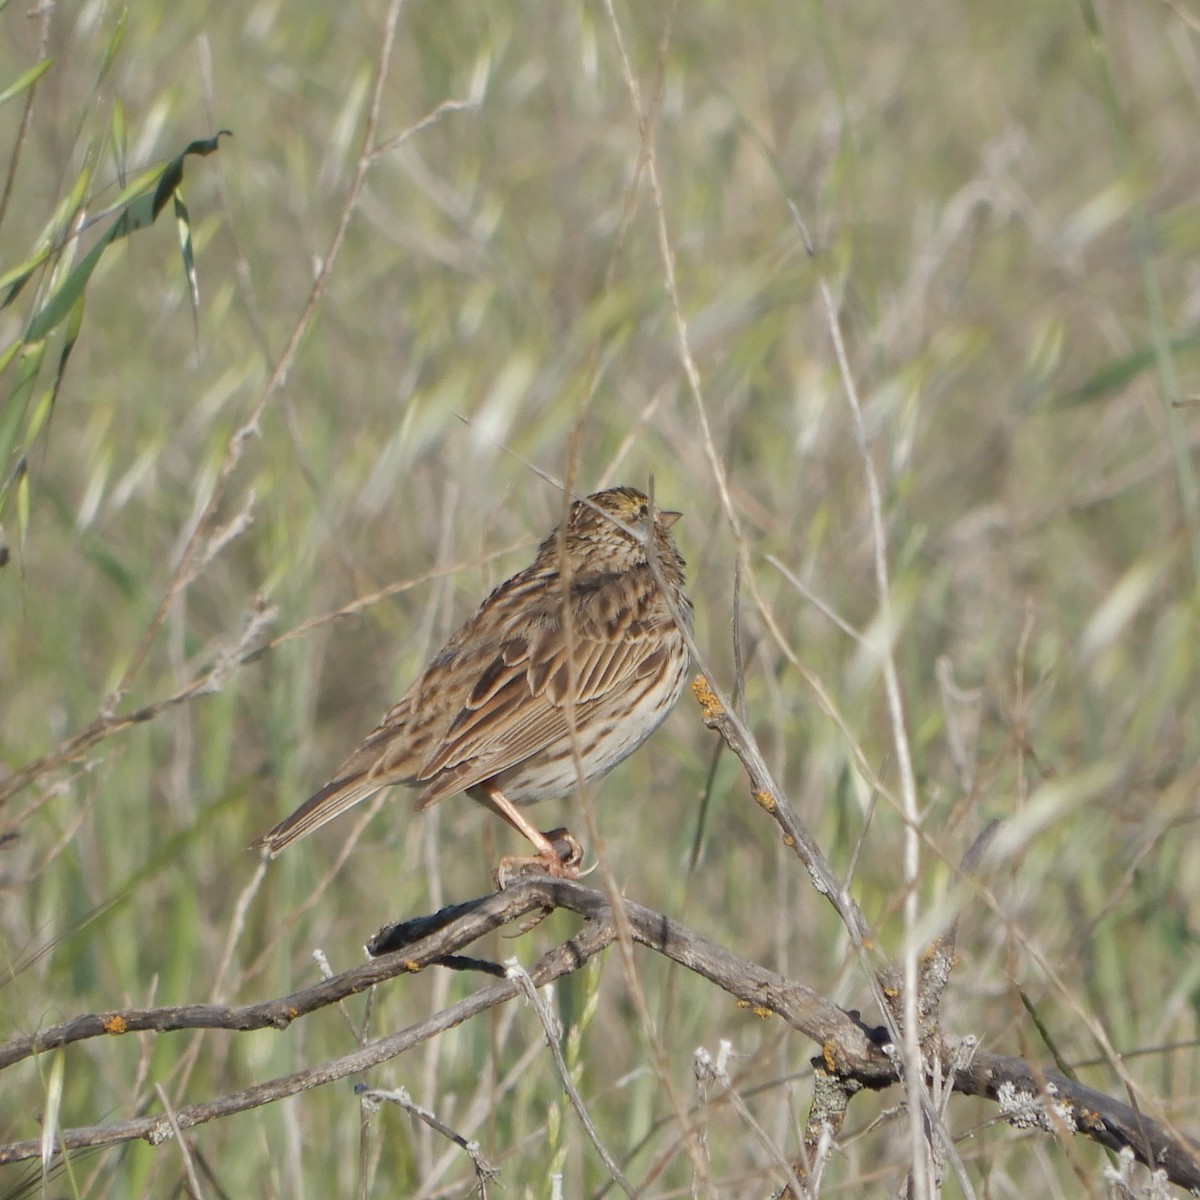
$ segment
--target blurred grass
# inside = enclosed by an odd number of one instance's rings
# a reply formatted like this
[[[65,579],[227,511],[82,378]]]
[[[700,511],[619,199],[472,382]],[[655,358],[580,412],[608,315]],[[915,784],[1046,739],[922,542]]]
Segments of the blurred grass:
[[[968,901],[947,1020],[995,1048],[1050,1061],[1016,988],[1090,1085],[1122,1091],[1079,1016],[1094,1017],[1124,1054],[1129,1073],[1195,1134],[1197,978],[1188,965],[1197,921],[1196,544],[1180,500],[1180,464],[1195,443],[1195,410],[1166,406],[1197,389],[1196,31],[1168,7],[1100,9],[1098,43],[1072,6],[798,5],[682,6],[670,40],[656,146],[684,311],[755,577],[786,646],[743,596],[748,709],[769,761],[839,869],[848,867],[871,796],[852,750],[893,782],[894,762],[876,659],[845,638],[766,561],[772,554],[859,629],[877,617],[863,483],[814,280],[820,268],[843,297],[845,330],[884,484],[907,715],[926,814],[927,904],[937,901],[962,850],[988,817],[1044,816],[988,880],[1001,911]],[[734,547],[684,386],[646,190],[622,223],[640,146],[610,29],[600,7],[413,2],[404,7],[382,106],[381,137],[394,136],[445,100],[477,98],[377,161],[296,362],[221,498],[218,526],[252,503],[253,521],[173,604],[124,705],[168,696],[237,641],[259,593],[279,607],[278,632],[399,580],[426,581],[277,648],[210,695],[106,741],[81,764],[45,776],[0,809],[3,950],[12,963],[51,948],[0,990],[3,1034],[117,1005],[261,998],[313,980],[312,946],[345,968],[376,926],[482,890],[508,835],[460,797],[417,819],[399,795],[327,882],[351,816],[276,861],[230,946],[236,904],[257,863],[243,848],[326,776],[453,627],[553,524],[561,500],[529,467],[565,474],[570,431],[581,421],[578,486],[647,479],[678,509],[705,653],[729,679]],[[222,125],[237,135],[186,177],[201,291],[198,342],[168,221],[105,253],[54,413],[30,460],[28,537],[0,575],[0,762],[17,770],[87,724],[129,666],[234,434],[258,397],[307,297],[354,171],[385,9],[260,3],[243,10],[57,10],[0,244],[0,272],[19,262],[88,163],[92,210],[112,201],[122,179]],[[696,877],[684,876],[713,746],[689,701],[601,790],[598,814],[614,869],[630,895],[854,1006],[868,1003],[839,929],[722,759]],[[371,1074],[371,1086],[405,1086],[499,1162],[510,1195],[546,1195],[552,1150],[562,1149],[566,1195],[591,1195],[604,1178],[554,1079],[533,1014],[513,1007]],[[471,1175],[460,1155],[392,1109],[369,1117],[365,1171],[359,1168],[359,1104],[346,1084],[196,1130],[193,1141],[227,1195],[462,1194]],[[156,1110],[155,1083],[184,1105],[346,1052],[354,1040],[341,1015],[328,1011],[285,1033],[108,1041],[67,1051],[60,1122],[69,1126]],[[692,1176],[613,958],[577,1047],[580,1090],[618,1158],[647,1139],[628,1171],[652,1195],[674,1195]],[[682,975],[660,1030],[677,1086],[690,1096],[692,1049],[730,1037],[756,1115],[789,1151],[811,1049]],[[85,1154],[45,1195],[168,1196],[183,1176],[176,1146]],[[889,947],[900,945],[901,819],[883,798],[861,845],[855,891]],[[981,1191],[1051,1164],[1045,1195],[1077,1193],[1068,1162],[1035,1141],[995,1128],[961,1146]],[[705,1116],[716,1195],[760,1196],[777,1184],[761,1151],[726,1109]],[[852,1137],[830,1167],[829,1192],[895,1190],[905,1153],[898,1125]],[[983,702],[970,792],[954,764],[934,668],[942,656]],[[369,1034],[397,1029],[470,990],[472,980],[429,975],[376,996]],[[0,1138],[37,1137],[48,1067],[6,1077]],[[654,95],[663,12],[631,5],[618,11],[644,96]],[[11,4],[0,12],[0,89],[37,62],[39,27]],[[490,953],[528,960],[571,926],[559,917]],[[667,1012],[668,968],[639,958],[651,1010]],[[825,714],[784,650],[821,679],[854,742]],[[809,220],[822,252],[815,267],[799,247],[786,200]],[[592,982],[562,988],[559,1014],[581,1022]],[[855,1131],[893,1098],[855,1100]],[[950,1120],[963,1133],[990,1110],[963,1104]],[[1098,1181],[1103,1156],[1080,1144],[1072,1153]],[[1102,764],[1109,781],[1073,801],[1074,788]],[[17,98],[0,110],[6,147],[19,121]],[[21,329],[5,310],[0,348]]]

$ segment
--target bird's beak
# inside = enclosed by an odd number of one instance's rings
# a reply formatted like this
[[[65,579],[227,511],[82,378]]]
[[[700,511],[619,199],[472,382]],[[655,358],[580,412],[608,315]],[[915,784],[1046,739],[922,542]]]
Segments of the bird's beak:
[[[670,529],[680,519],[683,514],[679,511],[667,510],[658,510],[657,515],[658,523],[665,529]]]

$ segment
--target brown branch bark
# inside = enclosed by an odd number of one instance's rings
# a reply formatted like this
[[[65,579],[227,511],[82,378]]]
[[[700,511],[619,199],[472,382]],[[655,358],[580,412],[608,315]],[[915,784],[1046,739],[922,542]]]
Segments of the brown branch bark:
[[[188,1029],[256,1030],[269,1027],[284,1029],[295,1019],[399,975],[413,973],[436,964],[499,972],[495,964],[457,958],[457,952],[500,926],[517,922],[531,913],[565,908],[605,927],[605,938],[570,967],[572,971],[611,942],[611,910],[603,894],[570,881],[533,878],[481,899],[449,907],[436,914],[385,929],[368,945],[376,959],[281,998],[243,1006],[193,1005],[147,1009],[120,1009],[84,1015],[0,1045],[0,1070],[42,1052],[91,1038],[135,1032],[165,1032]],[[760,1015],[775,1012],[824,1046],[836,1060],[862,1062],[871,1057],[871,1035],[857,1020],[812,990],[751,963],[653,910],[626,901],[625,908],[635,939],[717,984]],[[885,1056],[877,1054],[880,1071],[888,1070]]]
[[[554,908],[565,908],[585,918],[579,934],[544,954],[528,973],[537,987],[573,972],[616,940],[615,922],[606,897],[575,882],[536,878],[523,880],[505,891],[382,931],[370,944],[377,959],[279,999],[243,1006],[199,1005],[90,1014],[0,1045],[0,1069],[50,1049],[101,1036],[201,1028],[237,1030],[284,1027],[303,1015],[390,979],[438,964],[498,970],[494,964],[459,958],[457,953],[492,930]],[[635,941],[715,983],[758,1016],[777,1015],[820,1046],[819,1070],[853,1089],[880,1089],[899,1082],[884,1030],[867,1028],[856,1013],[845,1011],[810,988],[757,965],[651,909],[625,901],[625,916]],[[980,1051],[953,1075],[954,1090],[991,1099],[1013,1125],[1079,1134],[1112,1149],[1129,1148],[1141,1162],[1163,1169],[1173,1184],[1200,1189],[1200,1142],[1184,1138],[1120,1101],[1052,1072],[1042,1072],[1021,1059]],[[520,985],[506,978],[485,984],[474,994],[426,1020],[369,1043],[340,1058],[221,1097],[175,1110],[174,1121],[180,1130],[259,1106],[376,1066],[485,1011],[520,995]],[[71,1149],[145,1139],[155,1144],[173,1136],[171,1122],[163,1114],[63,1131],[58,1146]],[[40,1138],[0,1145],[0,1165],[35,1158],[42,1152]],[[951,1061],[957,1044],[947,1040],[943,1061]]]

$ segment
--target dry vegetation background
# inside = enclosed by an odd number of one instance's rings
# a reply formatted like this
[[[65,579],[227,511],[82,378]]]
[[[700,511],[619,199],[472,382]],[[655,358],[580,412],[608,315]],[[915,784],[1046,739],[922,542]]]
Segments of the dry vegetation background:
[[[388,16],[385,4],[244,4],[5,6],[0,14],[0,88],[48,52],[0,234],[0,273],[19,263],[87,163],[89,211],[112,201],[120,178],[227,126],[219,154],[186,165],[201,301],[195,329],[170,214],[104,254],[54,412],[27,450],[28,528],[11,496],[3,521],[12,558],[0,574],[0,770],[18,771],[87,726],[132,667],[119,712],[167,698],[237,646],[260,596],[278,612],[263,641],[396,584],[396,591],[278,645],[208,694],[98,742],[74,763],[43,772],[0,806],[0,1039],[99,1008],[278,996],[315,979],[314,946],[342,970],[378,925],[484,892],[509,832],[460,796],[418,819],[403,794],[364,827],[351,815],[286,853],[264,875],[248,844],[323,780],[446,635],[555,522],[561,496],[538,472],[594,487],[653,478],[689,561],[700,646],[731,687],[736,533],[720,497],[719,466],[741,529],[745,709],[778,780],[840,871],[892,952],[903,940],[903,826],[879,654],[838,629],[796,582],[862,632],[880,633],[865,484],[817,279],[833,290],[884,493],[899,671],[922,809],[921,908],[940,904],[962,851],[992,816],[1011,821],[985,881],[996,901],[966,900],[946,1023],[999,1051],[1071,1063],[1092,1086],[1126,1095],[1102,1029],[1146,1109],[1200,1135],[1197,633],[1196,409],[1171,405],[1195,390],[1200,284],[1200,8],[1162,3],[692,3],[615,8],[652,137],[666,229],[712,444],[686,382],[641,139],[612,22],[603,3],[403,3],[374,139],[386,144],[447,100],[462,103],[374,160],[282,387],[269,386],[351,194]],[[606,856],[627,894],[877,1020],[844,934],[686,698],[661,733],[606,781],[596,800]],[[533,1012],[513,1004],[370,1073],[371,1087],[406,1087],[498,1163],[507,1196],[602,1195],[607,1175],[568,1109]],[[349,1081],[193,1131],[206,1196],[463,1196],[474,1180],[462,1153],[394,1108],[365,1115]],[[55,1069],[64,1128],[137,1115],[206,1099],[345,1053],[359,1035],[341,1012],[326,1009],[284,1031],[93,1040],[13,1069],[0,1080],[0,1141],[37,1137]],[[693,1175],[614,956],[557,989],[581,1091],[605,1140],[649,1198],[689,1194]],[[692,1050],[731,1040],[738,1085],[761,1124],[791,1155],[814,1047],[647,955],[637,958],[675,1084],[693,1103]],[[959,1100],[949,1117],[979,1196],[1104,1196],[1102,1151],[1008,1128],[990,1104]],[[185,1175],[178,1147],[139,1144],[76,1155],[46,1183],[29,1164],[0,1170],[0,1187],[47,1196],[174,1197]],[[892,1194],[906,1169],[905,1121],[872,1126],[896,1094],[859,1097],[824,1186],[827,1196]],[[765,1197],[783,1180],[727,1103],[704,1113],[714,1197]],[[408,1025],[478,986],[474,978],[429,971],[378,990],[364,1037]],[[174,598],[143,662],[135,657],[197,520],[216,493],[215,528],[253,518]],[[572,926],[563,915],[486,950],[527,962]],[[18,336],[46,279],[0,312],[0,346]],[[264,398],[261,421],[229,478],[219,476],[230,439]],[[0,107],[3,150],[17,145],[24,94]],[[582,823],[565,804],[536,811],[542,827]],[[806,256],[789,204],[808,222],[819,254]]]

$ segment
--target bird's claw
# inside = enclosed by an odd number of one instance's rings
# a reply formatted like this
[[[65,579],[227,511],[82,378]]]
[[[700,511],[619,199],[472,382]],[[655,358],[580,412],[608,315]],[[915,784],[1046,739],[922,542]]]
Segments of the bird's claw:
[[[495,881],[499,890],[503,890],[512,883],[522,878],[539,875],[573,880],[579,877],[583,856],[583,847],[566,828],[558,828],[543,834],[549,847],[532,856],[506,856],[502,858],[494,874]]]

